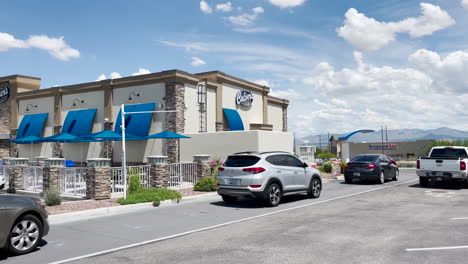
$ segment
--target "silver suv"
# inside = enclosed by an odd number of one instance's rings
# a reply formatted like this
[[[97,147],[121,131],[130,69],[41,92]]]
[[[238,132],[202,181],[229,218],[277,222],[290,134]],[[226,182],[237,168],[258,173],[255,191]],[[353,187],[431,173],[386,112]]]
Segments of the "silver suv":
[[[263,200],[267,206],[278,206],[281,200],[282,196],[291,194],[306,193],[311,198],[317,198],[321,195],[322,183],[319,171],[308,166],[308,165],[289,153],[285,152],[265,152],[261,153],[251,152],[242,152],[229,156],[223,166],[219,167],[218,182],[218,194],[221,195],[225,202],[233,202],[239,197],[246,197],[257,198]]]

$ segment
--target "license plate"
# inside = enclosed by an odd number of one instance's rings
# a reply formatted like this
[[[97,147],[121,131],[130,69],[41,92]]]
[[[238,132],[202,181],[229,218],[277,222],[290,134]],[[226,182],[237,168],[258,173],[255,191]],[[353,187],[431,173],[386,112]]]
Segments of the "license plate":
[[[360,176],[360,173],[358,172],[354,172],[353,175],[356,176]]]
[[[436,176],[443,176],[444,175],[443,172],[436,172]]]
[[[229,179],[228,181],[229,185],[240,185],[240,181],[242,180],[239,179]]]

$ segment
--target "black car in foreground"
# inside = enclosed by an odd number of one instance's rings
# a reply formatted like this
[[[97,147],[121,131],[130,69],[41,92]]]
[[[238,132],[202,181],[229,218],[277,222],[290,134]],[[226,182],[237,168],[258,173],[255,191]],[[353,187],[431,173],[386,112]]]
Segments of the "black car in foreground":
[[[15,254],[25,254],[34,250],[38,245],[42,238],[48,234],[49,228],[47,220],[47,212],[44,205],[41,200],[33,197],[14,195],[4,195],[0,194],[0,249],[4,248]]]
[[[385,155],[373,154],[362,154],[356,156],[349,162],[344,165],[344,177],[346,183],[351,183],[355,180],[367,180],[378,181],[381,185],[387,180],[393,180],[397,181],[399,176],[399,171],[396,162],[391,158]]]

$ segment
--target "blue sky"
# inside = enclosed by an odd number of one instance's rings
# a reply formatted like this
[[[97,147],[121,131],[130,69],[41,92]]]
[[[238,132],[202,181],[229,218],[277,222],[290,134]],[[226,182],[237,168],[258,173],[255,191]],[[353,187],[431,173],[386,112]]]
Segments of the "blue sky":
[[[289,128],[301,135],[323,132],[337,133],[363,128],[379,128],[382,124],[392,128],[434,128],[444,126],[468,130],[463,97],[468,91],[468,26],[468,0],[439,1],[389,0],[384,1],[364,0],[230,0],[198,0],[72,1],[0,1],[2,13],[0,29],[0,75],[23,74],[42,78],[43,88],[94,81],[98,79],[132,75],[138,72],[155,72],[172,69],[180,69],[193,73],[216,70],[271,86],[273,95],[290,99]]]

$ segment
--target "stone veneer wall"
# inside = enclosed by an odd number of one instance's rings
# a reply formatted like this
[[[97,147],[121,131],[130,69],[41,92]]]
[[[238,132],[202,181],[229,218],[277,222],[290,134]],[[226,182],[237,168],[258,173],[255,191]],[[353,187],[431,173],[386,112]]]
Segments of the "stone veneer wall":
[[[162,163],[158,164],[153,164],[151,165],[150,176],[150,183],[151,187],[160,188],[165,188],[169,187],[169,177],[167,165],[166,163]]]
[[[197,181],[202,178],[207,177],[208,177],[212,176],[211,169],[209,163],[203,162],[198,162],[197,165]]]
[[[63,171],[63,168],[57,167],[53,167],[45,166],[47,167],[43,167],[43,192],[47,192],[51,190],[58,190],[58,183],[59,175],[61,168]]]
[[[91,167],[87,169],[86,178],[86,199],[102,200],[111,198],[112,187],[111,174],[111,168],[109,167],[95,168]]]
[[[0,158],[5,157],[9,157],[10,155],[10,143],[7,143],[5,139],[5,141],[1,141],[0,139]]]
[[[184,133],[185,121],[184,115],[185,107],[185,88],[183,83],[173,82],[167,82],[166,85],[166,110],[176,110],[177,112],[166,113],[165,118],[166,130],[177,133]],[[166,146],[167,150],[168,162],[170,164],[179,162],[179,139],[167,139]]]
[[[103,144],[103,149],[101,158],[109,158],[112,162],[113,158],[113,141],[104,141]],[[104,125],[104,130],[113,130],[113,122],[105,122]]]
[[[18,147],[16,143],[8,143],[10,144],[9,149],[9,156],[12,157],[18,157],[19,153]],[[11,129],[10,136],[11,134],[11,139],[16,139],[18,129]]]
[[[224,124],[221,122],[216,122],[216,132],[223,131],[224,131]]]
[[[10,101],[8,101],[5,103],[0,104],[0,134],[10,134],[11,124],[11,119],[10,121],[11,116],[10,111],[11,113],[11,105]],[[0,140],[0,157],[9,157],[10,155],[10,144]],[[6,141],[10,139],[6,139],[5,141]]]
[[[9,185],[8,189],[8,193],[16,193],[16,190],[24,189],[23,174],[23,170],[21,166],[10,166],[12,167],[8,167]]]
[[[63,143],[54,142],[53,145],[52,156],[55,157],[62,158],[63,144]],[[62,126],[54,126],[54,135],[59,135],[61,132]]]
[[[283,106],[283,132],[287,132],[288,130],[288,126],[287,113],[288,115],[287,107]]]

